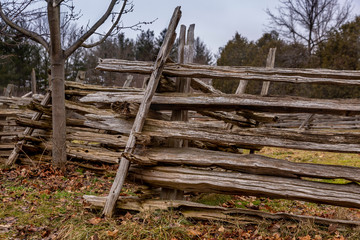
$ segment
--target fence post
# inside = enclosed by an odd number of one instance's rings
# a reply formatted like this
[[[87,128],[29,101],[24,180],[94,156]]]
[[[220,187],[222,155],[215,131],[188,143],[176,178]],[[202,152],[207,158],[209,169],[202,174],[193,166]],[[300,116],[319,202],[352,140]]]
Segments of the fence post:
[[[275,60],[276,48],[270,48],[266,63],[266,68],[272,69],[273,67],[274,69]],[[270,85],[270,81],[264,81],[263,84],[261,92],[261,96],[265,96],[268,95]]]
[[[31,91],[33,95],[36,94],[37,94],[37,88],[36,75],[34,67],[32,70],[31,77]]]
[[[123,86],[124,87],[130,87],[133,82],[133,77],[134,79],[133,75],[128,75],[126,80]]]
[[[161,47],[156,60],[154,66],[150,79],[136,117],[128,139],[124,153],[133,153],[136,142],[135,134],[141,132],[145,122],[147,115],[149,111],[152,99],[154,95],[164,68],[167,59],[169,55],[174,42],[176,37],[175,31],[179,21],[181,17],[180,7],[177,7],[174,12],[171,20],[163,43]],[[116,203],[121,191],[123,185],[130,166],[130,162],[125,157],[121,157],[120,166],[119,164],[118,170],[109,194],[105,203],[103,214],[107,217],[111,217],[113,213]]]
[[[191,24],[188,30],[187,41],[186,40],[186,26],[181,25],[179,38],[178,57],[178,63],[182,64],[185,63],[192,63],[194,56],[194,34],[195,24]],[[168,200],[183,200],[184,192],[180,190],[171,189],[167,188],[162,188],[161,195],[160,194],[161,199]],[[182,78],[180,77],[176,79],[176,87],[178,92],[188,93],[190,90],[190,84],[191,78]],[[172,121],[188,121],[188,110],[173,110],[171,118]],[[173,139],[169,141],[169,146],[176,148],[188,147],[188,141],[186,140]]]
[[[7,88],[4,89],[4,96],[7,97],[12,97],[14,93],[14,91],[15,85],[11,84],[9,84],[8,83]]]
[[[85,79],[86,73],[85,71],[78,71],[75,81],[76,82],[80,83],[84,83]]]

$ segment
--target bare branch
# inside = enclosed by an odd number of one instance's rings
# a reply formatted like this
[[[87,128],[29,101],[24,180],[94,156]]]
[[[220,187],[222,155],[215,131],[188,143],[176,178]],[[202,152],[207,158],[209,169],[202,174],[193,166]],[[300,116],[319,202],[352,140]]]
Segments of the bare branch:
[[[67,49],[66,49],[64,53],[66,59],[68,57],[77,49],[96,31],[108,18],[111,14],[113,9],[117,2],[117,0],[111,0],[111,2],[107,10],[101,18],[85,33],[71,46]],[[126,0],[124,0],[124,5],[126,2]]]
[[[312,54],[314,48],[321,42],[327,38],[329,31],[340,27],[347,20],[350,15],[351,7],[351,0],[346,0],[346,2],[342,4],[343,8],[339,3],[339,0],[318,0],[314,1],[304,0],[280,0],[280,6],[276,8],[278,13],[275,16],[268,8],[266,12],[270,17],[272,25],[270,28],[277,31],[282,35],[293,40],[295,42],[299,40],[307,45],[309,54]]]
[[[124,0],[124,2],[116,20],[112,25],[108,32],[98,41],[94,43],[90,44],[86,44],[84,43],[83,42],[82,47],[88,48],[91,48],[96,46],[102,43],[111,35],[115,28],[118,24],[120,21],[121,17],[123,14],[126,7],[127,1],[128,0]]]
[[[61,4],[64,0],[53,0],[53,5],[51,6],[56,7]]]
[[[42,45],[46,50],[47,51],[49,51],[49,45],[47,41],[40,35],[32,31],[30,31],[22,27],[21,27],[9,19],[3,11],[3,8],[1,2],[0,4],[0,16],[7,25],[28,37],[32,40]]]

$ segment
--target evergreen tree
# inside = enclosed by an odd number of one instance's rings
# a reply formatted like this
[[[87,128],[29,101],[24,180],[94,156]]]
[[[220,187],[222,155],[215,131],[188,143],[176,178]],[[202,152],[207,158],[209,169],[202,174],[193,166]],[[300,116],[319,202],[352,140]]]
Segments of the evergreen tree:
[[[243,37],[238,33],[236,32],[232,40],[228,41],[225,47],[219,49],[219,57],[217,61],[217,65],[222,66],[245,66],[250,64],[252,60],[252,56],[254,56],[255,46],[253,42],[249,42],[247,38]],[[215,87],[226,93],[234,93],[236,89],[238,84],[238,80],[224,80],[214,79],[214,87]]]
[[[154,51],[156,57],[158,53],[159,52],[164,40],[167,30],[166,28],[160,32],[159,36],[155,38],[154,45],[155,43],[155,47]],[[170,53],[169,58],[173,60],[175,62],[177,62],[178,55],[177,57],[178,51],[177,52],[178,48],[179,41],[180,40],[176,39],[175,43],[174,43]]]
[[[320,67],[324,68],[342,70],[360,70],[360,16],[358,16],[352,21],[342,25],[340,29],[331,33],[327,41],[322,43],[316,53],[316,57],[318,58]],[[328,98],[360,98],[360,87],[354,86],[342,86],[344,87],[319,85],[316,89],[318,93]]]
[[[156,58],[155,47],[154,35],[154,31],[148,30],[140,33],[137,37],[136,43],[135,46],[135,56],[136,60],[145,61],[152,61]]]
[[[320,45],[319,49],[316,54],[319,58],[321,67],[325,68],[343,70],[360,70],[360,61],[359,63],[360,55],[360,15],[352,21],[348,23],[343,25],[338,31],[333,31],[330,35],[328,40]]]
[[[3,56],[0,62],[0,86],[3,87],[10,83],[14,84],[20,88],[25,88],[30,82],[28,81],[33,67],[38,70],[41,65],[40,47],[34,44],[30,43],[20,35],[15,36],[11,35],[9,31],[9,35],[2,34],[0,38],[0,56]],[[38,71],[35,72],[39,73]]]
[[[195,50],[194,63],[196,63],[206,65],[210,65],[212,62],[212,55],[210,51],[207,47],[205,43],[198,37],[195,40],[195,47],[194,45]]]

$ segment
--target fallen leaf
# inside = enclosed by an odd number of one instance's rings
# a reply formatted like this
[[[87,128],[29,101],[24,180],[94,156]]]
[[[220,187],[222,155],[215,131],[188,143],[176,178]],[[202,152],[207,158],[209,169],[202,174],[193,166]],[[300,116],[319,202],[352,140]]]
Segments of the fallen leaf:
[[[273,236],[275,240],[280,240],[281,238],[279,233],[274,233]]]
[[[107,231],[107,235],[110,237],[116,237],[119,231],[120,230],[116,229],[113,231]]]
[[[100,240],[100,239],[97,234],[95,234],[89,239],[94,240]]]
[[[90,223],[94,225],[96,225],[100,223],[102,219],[99,217],[95,217],[91,219],[90,218],[89,223]]]
[[[314,239],[317,240],[322,240],[322,237],[319,235],[315,235]]]
[[[187,232],[189,235],[194,236],[200,236],[201,234],[201,232],[197,230],[193,229],[188,229]]]
[[[131,220],[133,217],[133,215],[128,212],[127,212],[124,217],[126,220]]]
[[[224,232],[225,230],[226,229],[222,226],[217,230],[220,232]]]
[[[307,236],[301,237],[299,237],[299,240],[311,240],[311,238],[308,234]]]
[[[276,224],[273,224],[267,229],[272,232],[277,232],[280,228],[281,226],[279,224],[275,223]]]
[[[337,231],[338,225],[339,224],[330,224],[328,228],[328,232],[331,234]]]

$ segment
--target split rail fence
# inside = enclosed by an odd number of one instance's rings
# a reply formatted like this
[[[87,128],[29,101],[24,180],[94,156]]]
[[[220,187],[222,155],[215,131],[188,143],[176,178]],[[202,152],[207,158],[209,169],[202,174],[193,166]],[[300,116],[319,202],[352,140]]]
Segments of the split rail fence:
[[[132,204],[119,197],[124,178],[154,187],[163,187],[163,198],[180,199],[183,191],[249,195],[288,199],[294,199],[354,208],[360,208],[360,168],[354,167],[291,162],[255,154],[241,154],[243,148],[253,152],[266,146],[282,148],[345,153],[360,153],[360,132],[341,132],[329,129],[325,131],[275,128],[266,126],[274,123],[278,114],[308,115],[319,114],[339,117],[360,115],[360,99],[330,100],[242,94],[225,94],[202,82],[200,78],[229,80],[304,83],[315,83],[345,85],[360,85],[360,71],[337,71],[321,69],[292,69],[241,67],[226,67],[191,64],[191,55],[178,63],[170,63],[167,58],[175,38],[174,33],[181,11],[177,8],[156,62],[129,61],[112,59],[101,59],[97,69],[105,71],[142,74],[150,76],[146,89],[123,87],[114,88],[66,82],[67,136],[67,152],[69,160],[84,161],[78,165],[99,170],[105,164],[120,164],[113,186],[108,197],[85,196],[86,200],[98,206],[105,206],[104,215],[111,216],[115,205],[127,209],[151,208],[157,204],[150,200],[137,202]],[[19,117],[16,121],[18,125],[38,130],[30,136],[21,136],[23,151],[27,153],[18,155],[21,161],[49,161],[51,149],[51,105],[41,104],[37,101],[32,101],[28,108],[42,114],[41,120],[31,120],[29,116]],[[185,53],[191,53],[193,25],[185,42],[185,27],[181,28],[180,41]],[[317,181],[313,179],[346,179],[350,184],[334,184]],[[194,114],[209,117],[214,121],[195,121]],[[195,204],[174,201],[174,205],[200,207]],[[163,202],[163,207],[169,206],[169,202]],[[97,165],[90,166],[89,161]]]

